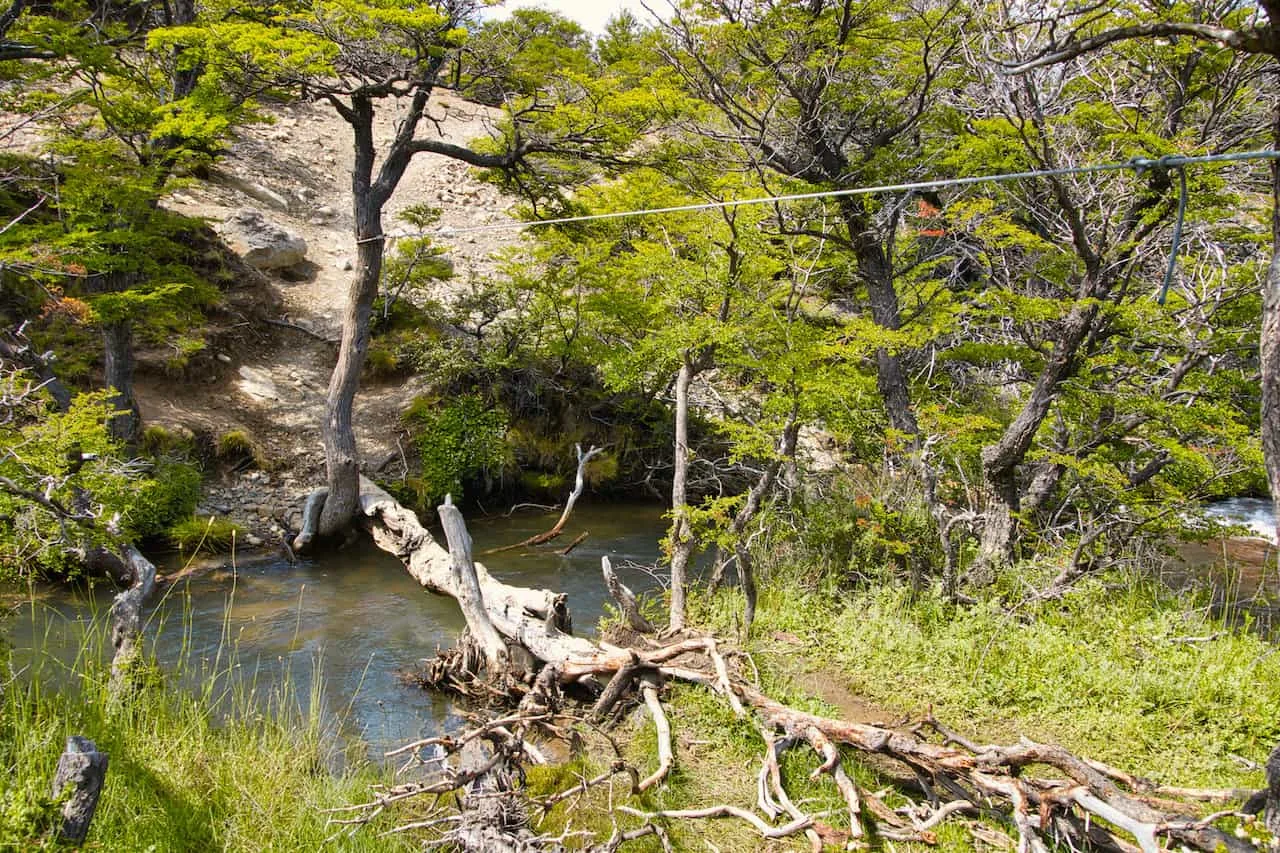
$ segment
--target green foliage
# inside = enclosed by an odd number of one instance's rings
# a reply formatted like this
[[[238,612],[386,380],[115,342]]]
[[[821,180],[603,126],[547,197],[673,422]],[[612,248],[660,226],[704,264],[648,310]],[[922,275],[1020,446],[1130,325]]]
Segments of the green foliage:
[[[42,495],[71,514],[80,516],[85,523],[67,520],[29,496],[0,489],[0,552],[8,579],[51,573],[74,573],[79,569],[76,554],[89,545],[113,548],[123,541],[135,541],[161,535],[175,520],[191,513],[199,497],[200,471],[186,463],[164,458],[153,461],[126,458],[121,445],[109,436],[106,425],[113,411],[104,394],[81,394],[66,413],[44,411],[43,401],[35,398],[8,423],[0,426],[0,446],[8,451],[0,462],[0,474],[28,493]],[[21,381],[20,376],[7,379],[11,393]]]
[[[420,485],[416,488],[419,506],[431,506],[450,493],[459,501],[468,486],[500,475],[509,460],[505,440],[508,422],[504,411],[488,404],[480,395],[472,393],[444,400],[423,396],[416,397],[402,416],[411,432],[421,463]]]

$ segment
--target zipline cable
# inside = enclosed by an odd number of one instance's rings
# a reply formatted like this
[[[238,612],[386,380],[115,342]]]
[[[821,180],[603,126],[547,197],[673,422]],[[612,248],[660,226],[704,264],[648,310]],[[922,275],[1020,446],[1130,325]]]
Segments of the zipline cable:
[[[1137,174],[1152,168],[1179,169],[1185,187],[1185,167],[1204,164],[1227,163],[1280,159],[1280,150],[1256,150],[1252,151],[1192,156],[1171,155],[1155,158],[1136,157],[1127,161],[956,178],[952,178],[758,197],[536,220],[495,223],[475,226],[453,227],[444,226],[433,230],[368,237],[357,241],[362,244],[387,239],[441,236],[523,229],[542,226],[570,224],[644,216],[722,209],[749,205],[766,204],[885,193],[930,190],[1049,177],[1077,176],[1120,171],[1133,171]],[[1179,207],[1185,212],[1185,190]]]

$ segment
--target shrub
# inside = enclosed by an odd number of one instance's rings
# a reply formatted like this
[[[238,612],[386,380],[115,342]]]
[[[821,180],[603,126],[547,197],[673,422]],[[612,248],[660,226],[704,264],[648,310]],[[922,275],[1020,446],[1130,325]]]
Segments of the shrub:
[[[415,398],[403,417],[411,429],[422,467],[420,493],[429,497],[423,503],[434,502],[448,493],[461,498],[466,484],[501,471],[508,461],[506,442],[507,418],[502,410],[489,406],[478,394],[467,394],[444,402],[424,395]]]
[[[151,476],[135,483],[131,502],[123,515],[127,530],[134,538],[147,539],[162,535],[178,520],[191,515],[199,500],[202,478],[198,469],[187,463],[160,460],[155,466]]]

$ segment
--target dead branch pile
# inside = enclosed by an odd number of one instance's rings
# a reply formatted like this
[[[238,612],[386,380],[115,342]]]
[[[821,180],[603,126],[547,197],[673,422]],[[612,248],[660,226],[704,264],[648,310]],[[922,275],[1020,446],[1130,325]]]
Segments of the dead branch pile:
[[[369,482],[362,492],[362,508],[377,544],[401,557],[411,574],[430,590],[457,598],[468,623],[467,650],[439,664],[438,683],[482,688],[497,696],[520,697],[518,714],[493,720],[456,739],[435,738],[403,748],[417,756],[427,746],[445,750],[445,769],[438,781],[385,792],[361,808],[357,823],[399,799],[467,788],[470,802],[476,797],[504,802],[486,821],[500,824],[504,847],[492,835],[476,834],[472,817],[435,815],[450,826],[448,837],[465,850],[557,850],[567,839],[534,836],[514,806],[509,774],[541,756],[524,741],[532,729],[563,733],[570,723],[597,724],[625,700],[644,705],[658,732],[657,768],[646,775],[619,757],[598,778],[586,780],[540,804],[543,808],[623,777],[634,795],[663,783],[677,759],[661,692],[672,681],[699,685],[721,698],[737,716],[753,721],[763,740],[754,808],[728,804],[698,810],[646,812],[625,804],[614,807],[640,826],[604,839],[588,839],[588,849],[613,851],[633,838],[654,834],[667,846],[666,826],[674,820],[729,819],[745,822],[765,839],[804,835],[815,852],[830,843],[850,849],[867,846],[871,838],[936,843],[936,828],[946,820],[965,820],[979,833],[988,832],[978,821],[1003,823],[1017,839],[1018,853],[1046,853],[1052,848],[1152,853],[1171,848],[1242,853],[1256,847],[1215,825],[1235,808],[1201,818],[1204,803],[1238,801],[1242,792],[1189,790],[1160,786],[1054,746],[1026,740],[1007,745],[978,744],[956,734],[929,716],[910,728],[894,728],[821,717],[778,703],[742,675],[714,637],[688,635],[626,648],[571,636],[563,595],[505,585],[470,560],[470,541],[458,509],[447,503],[439,509],[450,545],[448,552],[432,541],[415,516]],[[826,775],[845,804],[839,819],[807,812],[788,797],[779,768],[779,754],[794,747],[812,750],[822,761],[814,776]],[[860,754],[900,769],[914,804],[894,809],[877,793],[862,789],[845,769],[848,754]],[[447,759],[477,740],[490,744],[486,757],[451,765]],[[592,703],[576,715],[568,711],[567,693]]]

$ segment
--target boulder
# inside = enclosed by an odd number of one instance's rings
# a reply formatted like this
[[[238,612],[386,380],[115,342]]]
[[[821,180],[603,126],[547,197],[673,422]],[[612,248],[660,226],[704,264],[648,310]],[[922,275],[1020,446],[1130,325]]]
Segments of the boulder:
[[[278,270],[293,267],[306,260],[307,244],[302,237],[267,219],[263,213],[255,209],[247,208],[236,212],[224,224],[220,230],[225,241],[249,265],[261,270]]]

